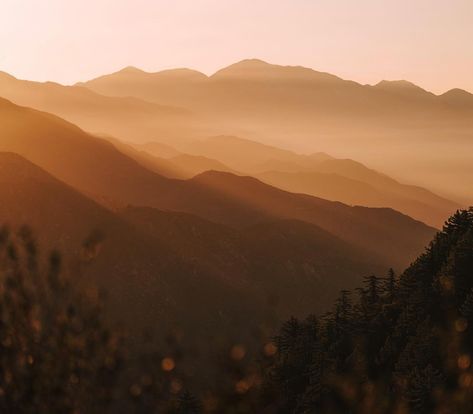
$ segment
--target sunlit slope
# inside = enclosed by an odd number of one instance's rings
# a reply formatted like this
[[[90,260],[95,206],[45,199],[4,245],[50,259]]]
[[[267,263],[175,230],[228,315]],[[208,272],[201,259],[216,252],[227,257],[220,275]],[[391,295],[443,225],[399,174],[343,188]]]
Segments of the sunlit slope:
[[[288,191],[308,194],[327,199],[354,205],[374,207],[390,207],[436,227],[441,227],[444,221],[461,206],[457,203],[449,200],[421,187],[403,184],[392,178],[351,159],[337,159],[325,153],[301,154],[241,138],[228,136],[215,136],[186,145],[182,148],[194,154],[214,158],[228,164],[238,171],[246,172],[270,184]]]
[[[242,227],[273,219],[297,219],[315,224],[344,240],[371,251],[376,255],[389,259],[391,263],[404,265],[422,249],[434,230],[406,216],[389,209],[356,208],[310,196],[294,194],[269,186],[255,179],[221,172],[207,172],[188,180],[172,180],[155,173],[124,154],[107,141],[90,136],[74,126],[53,116],[17,106],[3,99],[0,103],[0,150],[18,153],[84,193],[116,206],[131,204],[192,213],[216,222],[237,227]]]

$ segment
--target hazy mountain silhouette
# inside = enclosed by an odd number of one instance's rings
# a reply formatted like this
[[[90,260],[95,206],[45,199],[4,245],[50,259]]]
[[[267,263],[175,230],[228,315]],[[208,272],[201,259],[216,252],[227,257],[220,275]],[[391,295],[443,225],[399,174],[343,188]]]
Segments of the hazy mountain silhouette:
[[[202,140],[183,146],[184,150],[220,160],[237,170],[251,174],[267,183],[292,192],[300,192],[331,200],[340,201],[348,204],[375,207],[391,207],[434,226],[440,227],[443,223],[460,205],[419,187],[402,184],[391,178],[350,159],[336,159],[324,153],[316,153],[309,155],[303,155],[237,137],[218,136]],[[224,169],[212,168],[218,170],[225,171]]]
[[[146,102],[136,97],[108,97],[100,95],[86,88],[77,86],[66,86],[51,82],[44,83],[21,80],[0,71],[0,83],[1,97],[9,99],[17,104],[26,106],[52,113],[79,125],[88,131],[145,140],[150,137],[156,137],[162,135],[169,137],[178,136],[189,133],[193,120],[193,116],[188,110]]]
[[[304,117],[310,111],[315,119],[320,120],[319,115],[337,115],[336,118],[358,116],[371,117],[370,122],[376,122],[376,117],[385,122],[389,119],[396,123],[416,119],[422,122],[422,112],[428,110],[448,116],[455,116],[455,112],[448,109],[440,98],[407,81],[383,81],[374,87],[345,80],[333,75],[298,66],[283,66],[270,64],[257,59],[249,59],[231,65],[218,71],[210,77],[190,70],[165,71],[154,73],[122,71],[97,78],[81,84],[100,93],[113,96],[134,96],[164,104],[203,110],[210,109],[214,112],[228,112],[229,115],[244,114],[252,118],[283,112],[285,117]],[[418,102],[411,97],[425,97],[424,107],[417,108]]]
[[[38,234],[43,248],[58,248],[65,254],[67,268],[71,265],[82,273],[75,275],[77,283],[87,286],[92,283],[106,289],[108,315],[125,323],[130,327],[151,327],[159,321],[160,329],[176,323],[187,329],[198,321],[201,326],[213,326],[221,330],[223,336],[237,333],[238,324],[251,314],[255,321],[262,322],[264,317],[283,318],[295,313],[302,314],[310,309],[315,296],[320,298],[320,311],[332,300],[342,286],[355,286],[363,273],[384,269],[378,258],[339,239],[313,225],[294,221],[276,221],[263,223],[238,231],[188,214],[165,212],[150,208],[130,207],[116,214],[102,207],[23,158],[16,154],[1,152],[0,157],[0,192],[2,199],[0,210],[2,220],[15,228],[26,223]],[[236,325],[228,329],[218,324],[221,318],[229,320]],[[195,306],[198,311],[188,314],[189,306]],[[277,299],[278,306],[273,309],[269,303]]]
[[[298,169],[310,166],[315,162],[332,158],[330,155],[323,153],[316,153],[308,155],[303,155],[287,150],[246,139],[235,136],[214,136],[182,145],[182,150],[191,154],[200,155],[218,160],[231,167],[237,170],[252,173],[269,170],[274,165],[296,165]]]
[[[441,95],[440,94],[440,99],[452,105],[454,105],[462,109],[468,109],[473,107],[473,94],[461,89],[455,88],[457,89],[452,89],[448,91]]]
[[[0,143],[0,150],[16,152],[45,169],[55,176],[100,201],[117,206],[130,204],[191,213],[216,222],[237,227],[243,227],[275,219],[298,219],[315,224],[343,240],[369,251],[383,259],[389,258],[390,263],[404,265],[412,259],[431,236],[434,230],[390,209],[374,209],[350,206],[304,195],[292,194],[267,185],[253,178],[243,177],[221,172],[207,172],[187,181],[168,179],[147,169],[115,148],[111,143],[86,134],[78,128],[54,116],[14,105],[8,101],[0,100],[0,131],[3,137]]]
[[[244,60],[221,70],[208,77],[201,74],[191,77],[185,77],[171,71],[123,76],[119,74],[106,75],[82,84],[95,91],[112,96],[134,96],[162,104],[188,108],[198,115],[202,129],[193,137],[200,137],[206,129],[217,134],[238,135],[268,143],[276,143],[306,152],[322,149],[330,153],[342,153],[408,180],[415,175],[417,183],[458,198],[471,198],[465,184],[473,179],[473,169],[468,168],[469,158],[459,164],[456,154],[473,153],[473,145],[469,139],[473,130],[473,102],[468,94],[454,90],[439,97],[407,81],[383,81],[374,86],[363,85],[328,74],[301,67],[272,65],[258,60]],[[437,171],[446,165],[441,174]],[[159,136],[160,141],[170,142]],[[172,82],[166,83],[171,76]]]

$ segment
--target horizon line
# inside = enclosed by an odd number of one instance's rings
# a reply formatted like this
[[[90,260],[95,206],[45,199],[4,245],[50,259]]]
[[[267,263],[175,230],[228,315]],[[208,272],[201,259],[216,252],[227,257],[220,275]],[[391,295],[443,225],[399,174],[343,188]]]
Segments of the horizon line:
[[[221,71],[235,65],[250,61],[256,61],[271,66],[275,66],[283,68],[300,68],[310,70],[317,73],[324,74],[336,77],[343,81],[352,82],[362,86],[369,86],[373,87],[378,85],[383,82],[406,82],[427,92],[439,97],[451,91],[458,90],[473,95],[473,91],[459,87],[450,88],[441,93],[436,93],[417,84],[407,79],[388,79],[384,78],[375,83],[362,83],[355,80],[343,78],[333,73],[325,71],[321,71],[308,66],[272,63],[259,58],[245,58],[221,67],[213,72],[204,71],[190,67],[184,66],[169,67],[156,70],[146,70],[136,65],[131,64],[106,73],[102,73],[85,80],[81,80],[70,83],[64,83],[51,79],[43,80],[20,78],[15,75],[0,68],[0,72],[21,81],[27,81],[39,83],[54,83],[66,87],[75,86],[79,86],[93,80],[103,77],[119,73],[126,70],[135,70],[149,75],[178,70],[186,70],[196,72],[208,78],[212,77]]]

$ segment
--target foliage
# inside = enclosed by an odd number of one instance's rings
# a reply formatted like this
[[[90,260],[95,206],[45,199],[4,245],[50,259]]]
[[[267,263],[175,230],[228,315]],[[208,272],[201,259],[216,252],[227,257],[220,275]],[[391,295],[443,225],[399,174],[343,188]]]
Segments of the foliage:
[[[343,291],[332,312],[326,315],[316,324],[313,319],[301,322],[293,318],[284,324],[275,340],[279,349],[274,364],[269,368],[266,383],[265,407],[276,413],[292,413],[297,414],[347,412],[403,412],[418,413],[445,412],[470,413],[473,405],[473,373],[471,366],[473,345],[473,209],[458,212],[451,217],[424,253],[397,279],[391,269],[386,278],[371,276],[365,278],[363,286],[357,290],[358,300],[352,305],[350,298],[353,294]]]

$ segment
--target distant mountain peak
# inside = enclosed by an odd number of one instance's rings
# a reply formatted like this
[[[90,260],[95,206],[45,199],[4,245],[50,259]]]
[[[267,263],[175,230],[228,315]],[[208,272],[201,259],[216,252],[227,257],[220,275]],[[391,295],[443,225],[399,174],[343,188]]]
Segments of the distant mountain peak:
[[[393,81],[385,80],[381,80],[378,84],[374,85],[374,88],[389,92],[400,94],[407,94],[410,96],[414,96],[416,95],[420,97],[427,96],[435,96],[434,94],[428,91],[409,81],[405,80],[391,80]]]
[[[464,104],[473,104],[473,94],[469,92],[459,88],[455,88],[448,91],[441,95],[440,94],[440,98],[451,103]]]
[[[376,84],[375,87],[384,88],[414,89],[417,90],[425,90],[420,87],[409,81],[405,80],[383,80]]]
[[[260,59],[255,58],[252,58],[248,59],[244,59],[229,66],[234,67],[247,67],[249,68],[262,67],[275,66],[273,65]]]
[[[409,87],[416,86],[411,82],[403,79],[393,80],[389,80],[383,79],[385,80],[381,80],[376,86],[389,86],[387,85],[394,86],[398,86]]]
[[[147,73],[141,69],[138,68],[133,66],[129,66],[125,67],[116,73],[131,73],[129,74],[138,73]]]
[[[187,68],[176,68],[172,69],[168,69],[153,73],[153,75],[160,76],[191,79],[202,79],[207,78],[207,75],[199,71],[193,69]]]
[[[269,63],[259,59],[245,59],[221,69],[211,76],[214,78],[224,77],[231,78],[286,78],[318,80],[342,80],[338,77],[324,72],[319,72],[307,67],[299,66],[287,66]]]

